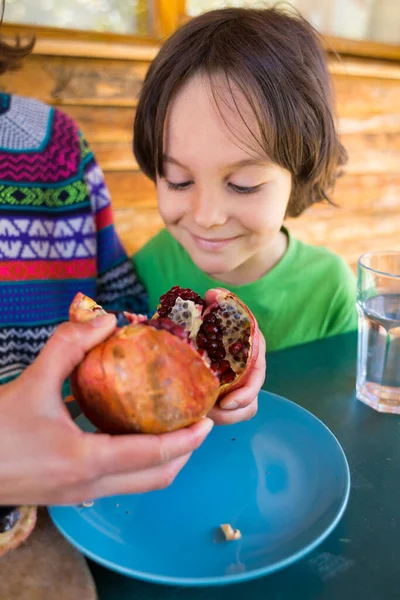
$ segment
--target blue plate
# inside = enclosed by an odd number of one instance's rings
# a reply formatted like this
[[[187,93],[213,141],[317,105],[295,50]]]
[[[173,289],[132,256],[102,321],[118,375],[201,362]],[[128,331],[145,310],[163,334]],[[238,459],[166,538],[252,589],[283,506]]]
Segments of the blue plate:
[[[227,584],[247,580],[274,572],[302,558],[324,540],[338,523],[347,505],[350,486],[349,468],[341,446],[327,427],[309,412],[288,400],[262,391],[259,397],[259,412],[253,420],[230,427],[216,427],[199,450],[195,453],[169,489],[141,495],[112,497],[95,501],[92,507],[52,507],[49,512],[55,524],[66,538],[89,558],[120,573],[148,581],[176,585],[204,585]],[[219,527],[223,522],[241,530],[242,538],[236,541],[224,542]],[[88,429],[88,422],[81,416],[78,421],[82,428]]]

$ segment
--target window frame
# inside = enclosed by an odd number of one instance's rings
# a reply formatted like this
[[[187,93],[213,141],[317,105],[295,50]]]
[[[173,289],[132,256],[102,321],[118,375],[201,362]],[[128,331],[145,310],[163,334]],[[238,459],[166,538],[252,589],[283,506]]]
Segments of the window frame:
[[[24,39],[34,35],[38,39],[33,53],[41,55],[75,56],[98,58],[152,60],[156,54],[164,39],[172,33],[183,23],[189,19],[185,11],[185,0],[149,0],[151,17],[153,28],[152,34],[147,36],[127,35],[108,32],[102,32],[37,26],[13,23],[2,23],[1,34],[6,38],[12,38],[19,34]],[[363,58],[384,59],[394,61],[400,61],[400,45],[389,44],[364,40],[358,40],[322,35],[323,45],[328,53]]]

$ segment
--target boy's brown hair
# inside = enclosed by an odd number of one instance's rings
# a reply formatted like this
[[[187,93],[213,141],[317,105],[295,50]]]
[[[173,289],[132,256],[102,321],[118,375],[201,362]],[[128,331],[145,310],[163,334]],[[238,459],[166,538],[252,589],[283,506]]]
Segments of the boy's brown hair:
[[[134,152],[139,165],[145,174],[155,181],[156,175],[163,176],[163,149],[164,127],[168,107],[173,97],[183,84],[193,75],[202,74],[209,78],[215,101],[218,107],[218,98],[212,84],[212,77],[223,75],[231,91],[233,86],[243,94],[256,117],[261,134],[255,141],[269,158],[292,174],[293,183],[287,216],[298,216],[311,204],[324,200],[330,201],[329,194],[339,173],[339,167],[348,160],[345,150],[339,141],[334,122],[332,89],[323,49],[316,32],[304,19],[276,8],[262,9],[228,8],[207,12],[189,21],[168,39],[149,68],[140,96],[134,126]]]

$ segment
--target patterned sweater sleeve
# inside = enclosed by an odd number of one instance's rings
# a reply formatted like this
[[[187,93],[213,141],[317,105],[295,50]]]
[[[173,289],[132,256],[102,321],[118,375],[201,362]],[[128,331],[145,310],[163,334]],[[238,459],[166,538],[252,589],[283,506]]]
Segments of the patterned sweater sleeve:
[[[87,151],[87,155],[84,160],[84,169],[83,176],[87,187],[93,213],[96,232],[97,254],[97,296],[96,301],[108,310],[120,312],[124,310],[147,315],[149,311],[147,294],[142,284],[138,281],[132,265],[115,229],[110,197],[103,173],[87,143],[83,139],[83,144]]]

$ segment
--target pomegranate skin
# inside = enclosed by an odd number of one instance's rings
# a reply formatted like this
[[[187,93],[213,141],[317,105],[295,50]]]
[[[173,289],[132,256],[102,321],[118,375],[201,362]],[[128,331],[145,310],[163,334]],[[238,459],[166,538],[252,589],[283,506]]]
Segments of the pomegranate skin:
[[[20,514],[20,519],[11,530],[0,534],[0,556],[4,555],[7,552],[16,548],[27,539],[35,527],[37,518],[37,510],[35,506],[24,506],[19,506]]]
[[[219,381],[192,346],[166,331],[139,324],[126,326],[90,351],[71,376],[71,385],[73,394],[86,417],[101,431],[110,434],[145,433],[156,434],[177,430],[195,423],[208,413],[217,400],[219,393]]]

